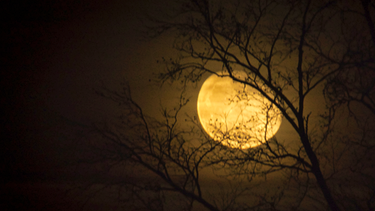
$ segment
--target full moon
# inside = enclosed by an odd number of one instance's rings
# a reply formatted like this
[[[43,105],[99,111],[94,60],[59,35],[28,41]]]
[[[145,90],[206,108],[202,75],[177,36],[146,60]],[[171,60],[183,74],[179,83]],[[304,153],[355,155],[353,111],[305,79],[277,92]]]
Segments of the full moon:
[[[279,109],[255,89],[235,81],[228,77],[220,77],[216,75],[211,75],[203,84],[199,93],[197,104],[198,115],[202,126],[210,137],[224,145],[233,148],[245,149],[258,146],[265,142],[274,136],[280,127],[282,116]]]

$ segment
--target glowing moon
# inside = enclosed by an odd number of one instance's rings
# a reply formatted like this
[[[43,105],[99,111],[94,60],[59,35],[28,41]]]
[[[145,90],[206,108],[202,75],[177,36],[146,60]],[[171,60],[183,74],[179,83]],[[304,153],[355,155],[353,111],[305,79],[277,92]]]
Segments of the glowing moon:
[[[228,147],[244,149],[255,147],[265,142],[274,136],[278,130],[281,123],[281,112],[270,101],[265,98],[257,91],[249,86],[245,86],[238,82],[234,82],[230,77],[219,77],[213,74],[204,82],[199,93],[197,105],[198,114],[201,124],[210,137]]]

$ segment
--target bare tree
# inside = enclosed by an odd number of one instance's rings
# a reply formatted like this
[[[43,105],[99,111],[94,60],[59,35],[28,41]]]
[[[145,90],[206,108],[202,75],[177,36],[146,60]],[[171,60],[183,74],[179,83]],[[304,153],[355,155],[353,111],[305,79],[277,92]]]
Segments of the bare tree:
[[[179,209],[190,210],[194,201],[198,202],[203,206],[210,210],[219,210],[214,204],[209,202],[203,196],[200,180],[200,170],[203,166],[208,165],[207,161],[208,157],[215,149],[219,144],[201,136],[203,131],[196,127],[190,127],[183,129],[177,127],[179,119],[178,116],[182,108],[186,105],[188,101],[182,93],[178,105],[170,110],[162,108],[163,120],[157,120],[144,114],[141,108],[132,98],[128,87],[125,86],[124,92],[115,92],[104,89],[98,92],[101,95],[109,98],[123,105],[124,112],[120,119],[120,125],[102,126],[97,127],[98,132],[107,140],[109,145],[113,147],[112,151],[108,152],[104,151],[100,153],[105,157],[108,155],[113,156],[105,159],[111,162],[115,161],[134,164],[133,165],[141,167],[139,171],[146,171],[146,175],[150,173],[159,178],[151,182],[139,184],[125,184],[142,191],[151,190],[159,195],[168,192],[175,192],[185,197],[179,205]],[[135,195],[142,198],[139,194],[131,193],[131,198]],[[163,210],[161,205],[156,208]],[[184,121],[194,121],[192,118]],[[145,206],[149,209],[154,210],[149,206]],[[184,203],[186,207],[181,207]],[[107,147],[104,149],[112,149]]]
[[[339,73],[330,78],[325,89],[325,93],[329,101],[339,104],[346,104],[349,108],[351,103],[359,103],[366,107],[365,108],[374,113],[374,87],[375,83],[374,78],[374,70],[375,66],[374,59],[375,32],[374,30],[375,24],[371,15],[374,9],[374,4],[367,0],[359,1],[350,1],[338,5],[338,9],[340,13],[341,21],[342,41],[337,45],[341,45],[345,50],[346,58],[341,62],[325,52],[318,50],[315,46],[314,50],[334,63],[342,66]],[[362,22],[364,24],[358,24],[358,22]]]
[[[369,160],[374,150],[374,132],[371,126],[374,116],[368,115],[366,121],[349,107],[340,107],[345,102],[359,101],[372,112],[374,107],[373,58],[374,43],[369,46],[365,44],[372,36],[372,27],[368,25],[371,33],[351,34],[352,27],[345,19],[347,13],[340,3],[335,1],[228,1],[188,0],[182,4],[181,10],[164,20],[152,19],[154,25],[149,30],[151,36],[160,36],[167,31],[175,33],[174,48],[181,53],[175,58],[161,60],[167,70],[157,75],[161,83],[168,81],[179,82],[183,88],[195,84],[203,77],[210,74],[226,77],[256,90],[281,112],[283,117],[293,130],[297,139],[291,147],[289,140],[271,139],[259,146],[245,150],[227,147],[207,136],[194,117],[187,117],[181,122],[180,110],[188,103],[183,91],[176,107],[162,110],[163,120],[158,120],[144,114],[141,107],[132,99],[129,89],[125,84],[123,92],[104,89],[97,93],[118,102],[125,110],[118,124],[97,126],[97,130],[104,138],[106,145],[97,152],[116,166],[122,163],[132,164],[137,170],[148,172],[158,178],[140,185],[126,184],[139,192],[133,192],[129,196],[137,196],[150,209],[163,209],[161,200],[171,192],[177,192],[185,210],[192,209],[195,202],[210,210],[284,210],[302,209],[302,205],[312,199],[315,205],[321,201],[320,209],[340,210],[345,209],[374,209],[374,160]],[[202,175],[207,169],[215,171],[217,176],[233,182],[222,200],[210,196],[202,186]],[[271,176],[273,172],[279,172],[287,178],[279,187],[270,190],[271,194],[260,194],[255,186],[234,186],[235,181],[246,180],[250,185],[257,176]],[[309,110],[308,100],[314,91],[324,91],[326,99],[324,112]],[[138,193],[146,190],[153,191],[159,203],[143,201],[146,196]],[[363,1],[364,15],[357,18],[369,21],[369,1]],[[250,100],[239,91],[238,99],[244,101]],[[239,77],[235,71],[241,71],[247,77]],[[339,131],[346,127],[343,121],[347,122],[348,132]],[[360,183],[365,189],[352,189]],[[228,135],[229,140],[239,138]],[[342,118],[344,114],[349,114],[346,119]],[[228,131],[221,131],[224,137]],[[355,119],[358,124],[351,124]]]

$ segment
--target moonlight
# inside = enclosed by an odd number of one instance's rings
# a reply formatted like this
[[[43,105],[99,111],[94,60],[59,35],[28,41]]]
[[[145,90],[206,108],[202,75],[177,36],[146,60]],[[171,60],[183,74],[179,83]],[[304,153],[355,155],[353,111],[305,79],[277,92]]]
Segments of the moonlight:
[[[281,112],[267,99],[263,96],[255,89],[238,82],[233,81],[230,77],[223,75],[219,75],[213,74],[203,84],[199,93],[197,104],[198,115],[202,126],[210,137],[224,145],[233,148],[245,149],[258,146],[264,143],[275,135],[279,128],[281,123]]]

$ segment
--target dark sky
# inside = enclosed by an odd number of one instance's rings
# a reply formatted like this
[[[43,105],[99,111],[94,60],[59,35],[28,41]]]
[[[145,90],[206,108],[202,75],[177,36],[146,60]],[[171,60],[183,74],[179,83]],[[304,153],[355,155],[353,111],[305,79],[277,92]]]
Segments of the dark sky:
[[[152,73],[160,71],[164,68],[155,62],[163,56],[173,56],[171,38],[165,37],[149,40],[142,39],[142,19],[146,13],[156,16],[171,7],[167,1],[143,0],[117,0],[113,1],[95,0],[80,1],[66,0],[10,1],[1,2],[2,27],[5,38],[0,46],[6,56],[1,58],[1,104],[3,108],[2,128],[4,136],[1,145],[1,170],[5,176],[2,182],[8,192],[3,193],[10,199],[20,197],[26,200],[31,195],[42,204],[49,192],[57,195],[58,188],[51,190],[51,186],[41,184],[37,187],[30,185],[37,181],[44,181],[51,178],[58,179],[70,177],[79,177],[79,174],[72,176],[60,168],[73,159],[67,144],[80,139],[89,129],[91,123],[112,118],[116,113],[112,103],[96,95],[94,89],[103,85],[116,90],[122,80],[129,81],[134,97],[149,114],[156,114],[162,101],[162,105],[170,105],[179,94],[168,87],[160,89],[148,80],[153,77]],[[195,113],[196,99],[198,92],[196,88],[189,96],[193,98],[187,109],[190,112]],[[287,139],[290,128],[283,123],[278,134],[280,139]],[[323,99],[313,97],[312,101],[317,102]],[[317,106],[316,102],[308,106]]]
[[[1,87],[2,123],[1,162],[2,185],[6,186],[4,194],[10,199],[22,197],[27,198],[35,191],[35,187],[26,188],[25,182],[40,181],[58,177],[59,168],[72,159],[67,144],[84,136],[91,123],[114,117],[112,103],[94,94],[94,89],[104,85],[115,90],[123,80],[129,81],[136,99],[151,112],[157,111],[161,94],[149,81],[153,72],[159,71],[155,61],[170,51],[171,43],[162,39],[146,40],[142,38],[142,17],[146,12],[154,15],[168,7],[165,1],[142,0],[138,1],[101,1],[46,0],[30,1],[2,1],[0,6],[2,15],[1,25],[3,37],[1,49],[6,56],[1,58]],[[44,193],[37,200],[43,201]]]

